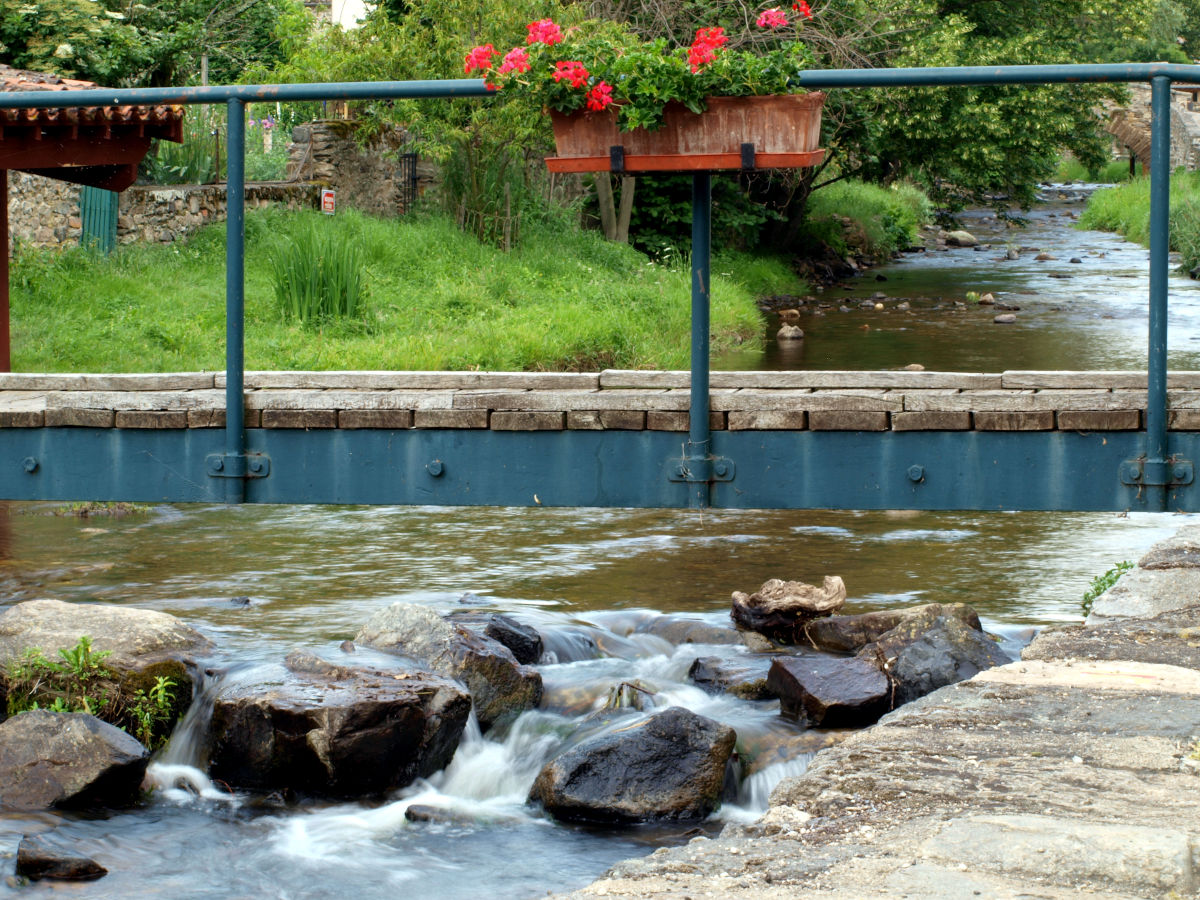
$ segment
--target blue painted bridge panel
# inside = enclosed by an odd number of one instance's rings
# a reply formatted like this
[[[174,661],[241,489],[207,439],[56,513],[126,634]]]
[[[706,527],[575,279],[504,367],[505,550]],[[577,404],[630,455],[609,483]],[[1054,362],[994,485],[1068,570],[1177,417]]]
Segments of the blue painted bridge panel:
[[[1119,465],[1140,455],[1145,436],[1135,431],[1085,435],[1068,432],[789,432],[745,431],[713,433],[713,454],[729,463],[731,479],[711,486],[711,506],[729,508],[853,508],[1111,510],[1163,508],[1196,511],[1200,507],[1194,487],[1142,488],[1121,484]],[[269,476],[246,482],[246,502],[433,505],[687,507],[689,486],[669,478],[684,452],[685,434],[651,431],[323,430],[252,429],[247,432],[248,451],[270,458]],[[164,430],[45,428],[0,430],[0,497],[14,499],[222,502],[226,480],[208,475],[206,457],[222,452],[223,431],[215,429]],[[1200,434],[1172,433],[1172,452],[1193,461],[1200,450]]]

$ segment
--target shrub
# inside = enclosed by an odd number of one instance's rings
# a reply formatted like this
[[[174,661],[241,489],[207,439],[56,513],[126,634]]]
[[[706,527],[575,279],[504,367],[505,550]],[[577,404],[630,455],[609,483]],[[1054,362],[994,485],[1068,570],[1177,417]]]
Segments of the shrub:
[[[825,238],[832,246],[845,241],[829,242],[830,233],[838,230],[830,226],[840,217],[850,218],[854,233],[850,242],[865,255],[881,260],[916,242],[920,226],[929,221],[932,215],[932,206],[927,196],[919,188],[907,183],[897,183],[885,188],[853,179],[832,184],[813,193],[809,201],[807,233],[812,237]]]
[[[269,255],[277,304],[285,318],[303,322],[354,316],[358,313],[364,294],[364,270],[362,253],[352,237],[342,230],[335,229],[333,221],[323,221],[317,216],[306,216],[297,220],[289,236],[281,239]]]

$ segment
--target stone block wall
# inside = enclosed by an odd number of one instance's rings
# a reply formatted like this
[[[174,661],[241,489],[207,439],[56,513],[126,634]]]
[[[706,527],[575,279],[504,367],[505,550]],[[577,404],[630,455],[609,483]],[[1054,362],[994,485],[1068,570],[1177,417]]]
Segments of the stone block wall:
[[[388,217],[406,212],[403,200],[406,186],[401,179],[399,155],[409,151],[409,134],[399,127],[383,132],[363,146],[354,138],[354,122],[342,120],[324,120],[301,125],[293,129],[287,168],[287,180],[315,182],[338,191],[338,204],[351,206],[373,215]],[[433,182],[435,170],[431,164],[418,159],[416,193],[421,194]]]
[[[133,186],[120,194],[118,216],[118,241],[123,244],[138,241],[168,243],[180,239],[203,225],[224,221],[226,213],[226,189],[224,185],[183,185],[179,186]],[[80,186],[18,172],[9,172],[9,200],[10,254],[14,246],[43,248],[78,245],[81,226],[79,203]],[[319,198],[319,186],[308,184],[264,184],[248,185],[246,192],[246,207],[250,209],[276,205],[287,209],[316,208]]]

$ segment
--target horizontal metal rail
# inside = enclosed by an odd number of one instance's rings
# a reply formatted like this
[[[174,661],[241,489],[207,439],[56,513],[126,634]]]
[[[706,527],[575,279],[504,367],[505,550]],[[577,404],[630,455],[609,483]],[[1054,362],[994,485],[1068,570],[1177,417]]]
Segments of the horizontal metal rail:
[[[1173,81],[1200,82],[1200,66],[1159,63],[1036,65],[800,71],[795,77],[796,86],[814,89],[1148,82],[1152,87],[1151,239],[1147,425],[1137,454],[1126,439],[1099,445],[1085,488],[1062,490],[1060,480],[1071,477],[1062,452],[1083,447],[1066,436],[1015,436],[1011,439],[931,434],[928,438],[867,435],[842,438],[808,436],[798,445],[782,432],[775,439],[753,439],[727,434],[714,441],[708,425],[708,260],[695,261],[693,282],[691,447],[659,472],[654,464],[631,479],[626,465],[618,469],[637,491],[613,490],[610,474],[596,473],[593,490],[564,459],[565,477],[579,481],[568,502],[607,505],[703,505],[744,506],[902,505],[913,487],[881,488],[901,446],[920,455],[925,444],[954,452],[990,455],[994,447],[1022,448],[1019,469],[1043,496],[995,480],[1004,467],[997,456],[988,470],[979,459],[956,468],[956,486],[929,490],[908,502],[921,508],[1198,508],[1192,493],[1172,476],[1194,449],[1194,439],[1178,434],[1170,442],[1166,388],[1170,88]],[[483,98],[496,95],[480,79],[149,88],[0,93],[0,109],[181,104],[226,104],[228,114],[226,423],[223,454],[198,438],[180,437],[181,462],[203,452],[209,476],[217,478],[225,490],[185,489],[177,499],[223,496],[228,502],[326,500],[333,502],[527,502],[523,484],[515,492],[478,490],[469,497],[444,489],[435,496],[425,488],[380,490],[378,479],[345,493],[317,482],[306,465],[297,483],[285,488],[282,477],[274,476],[278,491],[268,486],[269,461],[249,455],[241,408],[244,364],[244,120],[246,103],[339,100]],[[74,489],[128,491],[135,482],[129,478],[104,479],[92,460],[75,466],[81,477],[47,490],[45,497]],[[773,494],[758,482],[801,447],[806,477],[820,484],[794,485]],[[314,436],[286,449],[312,462],[326,480],[339,480],[328,467],[340,464],[341,449]],[[843,460],[856,460],[859,478],[840,478],[817,459],[837,447]],[[95,435],[96,447],[106,447],[113,468],[121,470],[118,445],[134,450],[140,439]],[[588,459],[587,437],[536,440],[540,452],[553,445]],[[697,182],[693,195],[694,234],[706,239],[708,209],[699,210],[707,194]],[[60,442],[64,452],[76,452],[80,437],[67,429],[45,429],[39,441]],[[647,462],[645,452],[657,439],[629,436],[618,454]],[[736,481],[715,471],[734,472],[733,460],[715,454],[749,454],[764,470],[753,475],[745,462]],[[31,496],[28,482],[20,479],[18,488],[0,471],[0,491],[6,496]],[[509,472],[504,461],[479,460],[480,471]],[[45,445],[30,455],[15,446],[9,450],[28,461],[45,455]],[[522,445],[508,464],[519,467],[532,447]],[[427,438],[404,439],[428,456]],[[0,435],[0,446],[26,439],[10,433]],[[512,441],[495,440],[486,451],[499,452]],[[974,479],[989,492],[985,497],[967,483]],[[845,501],[837,503],[836,484],[843,484]],[[24,470],[27,476],[41,471],[40,464]],[[1122,457],[1119,468],[1111,465],[1113,453]],[[461,438],[446,436],[454,447]]]

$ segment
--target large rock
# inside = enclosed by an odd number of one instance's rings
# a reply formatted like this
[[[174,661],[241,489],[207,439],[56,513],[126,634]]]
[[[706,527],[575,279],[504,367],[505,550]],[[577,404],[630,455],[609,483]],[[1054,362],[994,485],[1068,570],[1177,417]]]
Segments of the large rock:
[[[148,750],[127,733],[91,715],[36,710],[17,715],[0,724],[0,807],[31,810],[55,807],[128,806],[137,800],[149,757]]]
[[[796,644],[805,623],[815,618],[830,615],[845,603],[847,589],[839,576],[825,576],[823,586],[819,587],[799,582],[770,579],[757,591],[750,595],[734,591],[731,615],[739,626],[773,639]]]
[[[345,797],[383,794],[444,768],[455,752],[470,711],[470,699],[455,682],[427,672],[335,665],[306,652],[296,650],[286,658],[286,672],[268,671],[261,682],[235,683],[217,693],[210,729],[210,761],[212,775],[231,784],[258,790],[289,788],[305,793]]]
[[[804,721],[812,727],[829,728],[861,727],[871,724],[890,709],[892,689],[888,679],[872,661],[855,657],[784,657],[773,660],[766,683],[780,698],[782,715]]]
[[[542,678],[536,670],[519,664],[510,650],[496,641],[445,620],[426,606],[396,603],[374,615],[354,639],[357,643],[416,658],[424,662],[437,673],[460,681],[467,687],[480,727],[486,729],[498,721],[514,717],[520,712],[538,706],[542,693]]]
[[[510,650],[517,662],[523,664],[536,664],[540,659],[544,650],[544,640],[537,630],[506,615],[498,613],[488,613],[470,612],[468,613],[450,613],[449,620],[457,625],[463,625],[478,633],[498,642]]]
[[[978,242],[974,236],[965,230],[956,230],[947,233],[945,237],[946,243],[953,246],[968,247],[976,246]]]
[[[833,616],[813,620],[805,624],[802,643],[819,650],[843,653],[855,653],[912,617],[924,615],[928,611],[934,611],[933,615],[945,615],[957,618],[974,630],[983,630],[978,615],[974,609],[966,604],[930,604],[914,607],[878,611],[859,615]]]
[[[654,635],[676,645],[689,644],[740,644],[742,641],[738,631],[728,625],[714,625],[702,620],[670,615],[658,615],[638,627],[636,632]]]
[[[965,680],[983,670],[1010,662],[1009,657],[977,626],[970,625],[957,615],[949,614],[937,605],[932,605],[906,618],[894,628],[860,651],[859,658],[873,662],[886,671],[894,686],[894,706],[909,702],[938,688]]]
[[[51,846],[39,837],[24,836],[18,846],[16,874],[34,880],[94,880],[107,874],[107,869],[88,857],[75,856]]]
[[[540,803],[554,816],[562,820],[600,823],[630,823],[703,817],[715,809],[721,796],[726,766],[737,738],[732,728],[673,706],[636,723],[584,740],[545,765],[533,785],[529,800]]]
[[[756,655],[741,657],[700,657],[695,659],[688,672],[689,680],[710,693],[728,693],[746,700],[765,700],[774,699],[776,695],[767,685],[767,676],[772,660],[771,656]]]
[[[131,699],[138,690],[149,692],[159,676],[174,681],[172,709],[168,724],[172,723],[191,703],[192,681],[190,670],[196,669],[196,660],[210,653],[213,647],[208,639],[176,617],[162,612],[131,607],[100,604],[70,603],[46,599],[19,603],[0,614],[0,673],[31,648],[39,648],[51,660],[58,660],[58,651],[75,647],[81,637],[88,637],[95,652],[109,652],[102,664],[116,677],[115,689],[123,699]]]

